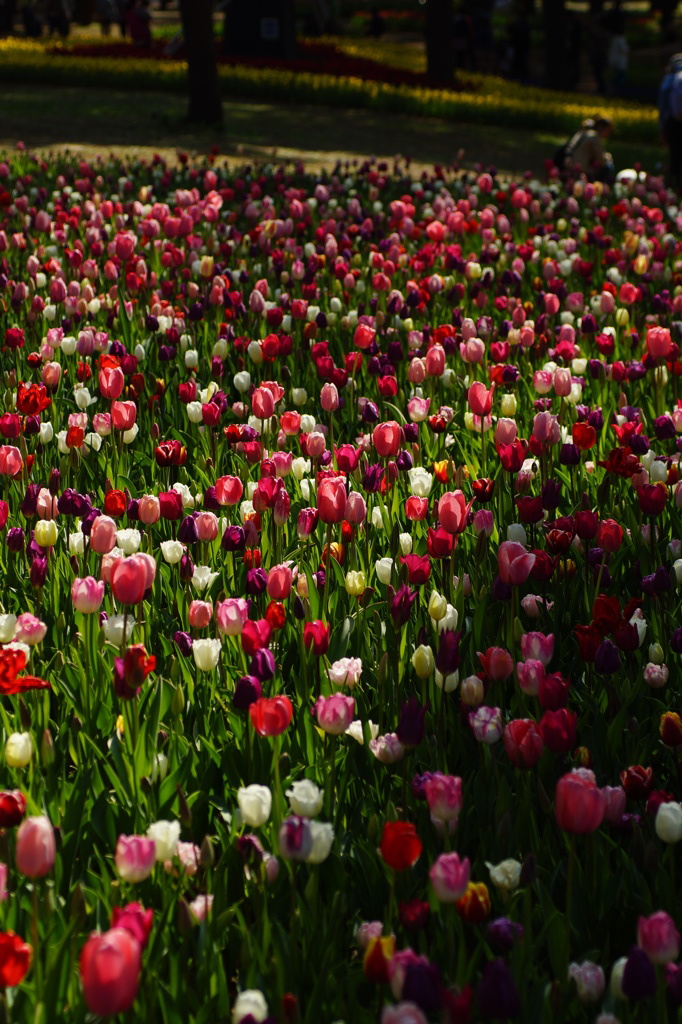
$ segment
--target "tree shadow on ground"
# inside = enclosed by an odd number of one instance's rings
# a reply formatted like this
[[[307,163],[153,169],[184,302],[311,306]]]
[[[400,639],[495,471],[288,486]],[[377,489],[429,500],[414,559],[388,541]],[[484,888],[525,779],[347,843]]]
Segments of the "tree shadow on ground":
[[[175,93],[135,93],[105,89],[50,88],[10,83],[3,87],[3,116],[0,128],[0,147],[9,148],[21,139],[29,148],[75,146],[107,152],[122,146],[206,154],[213,146],[226,156],[304,158],[313,165],[327,166],[346,157],[359,160],[372,156],[390,160],[398,154],[411,159],[418,166],[461,164],[469,168],[477,164],[517,175],[527,171],[542,176],[545,161],[563,140],[551,134],[483,124],[459,124],[441,119],[362,110],[224,100],[224,125],[207,129],[186,123],[186,98]],[[626,140],[615,140],[612,148],[617,167],[630,166],[637,161],[654,170],[662,155],[656,147],[630,146]]]

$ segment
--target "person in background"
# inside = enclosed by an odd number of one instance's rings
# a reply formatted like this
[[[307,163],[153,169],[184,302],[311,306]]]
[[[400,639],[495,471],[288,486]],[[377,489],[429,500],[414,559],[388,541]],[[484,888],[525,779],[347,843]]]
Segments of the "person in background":
[[[72,13],[69,3],[65,0],[47,0],[46,7],[46,17],[48,32],[49,35],[58,34],[64,38],[68,37],[70,29],[70,25]]]
[[[127,27],[131,40],[136,47],[148,49],[152,45],[151,24],[151,15],[148,0],[135,0],[128,8],[126,16]]]
[[[564,166],[568,172],[579,170],[585,173],[589,180],[595,181],[612,182],[614,175],[613,157],[605,149],[605,142],[613,130],[613,123],[606,117],[588,118],[569,141],[566,150]]]
[[[670,60],[666,66],[659,90],[658,100],[659,120],[661,131],[669,152],[669,177],[674,188],[680,189],[682,173],[682,53],[676,53]]]

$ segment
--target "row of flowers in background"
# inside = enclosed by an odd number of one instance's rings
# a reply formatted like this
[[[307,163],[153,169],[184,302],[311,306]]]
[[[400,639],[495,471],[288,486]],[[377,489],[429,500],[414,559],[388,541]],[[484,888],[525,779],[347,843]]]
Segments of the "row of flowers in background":
[[[236,98],[280,100],[284,94],[288,101],[363,108],[439,117],[460,121],[537,129],[565,134],[595,112],[591,99],[524,86],[469,72],[464,87],[453,91],[388,83],[360,78],[280,69],[219,65],[219,75],[225,94]],[[79,85],[83,83],[120,88],[149,88],[183,90],[186,85],[186,68],[182,61],[145,58],[131,55],[119,58],[78,56],[68,48],[11,38],[0,40],[0,73],[6,80],[54,84]],[[657,113],[653,107],[609,100],[600,101],[600,108],[617,123],[619,131],[630,141],[657,142],[659,137]]]

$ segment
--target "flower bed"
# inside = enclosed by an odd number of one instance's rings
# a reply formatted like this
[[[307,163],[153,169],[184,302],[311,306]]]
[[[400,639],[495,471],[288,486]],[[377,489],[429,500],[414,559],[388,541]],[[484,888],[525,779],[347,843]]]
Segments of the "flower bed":
[[[418,66],[396,72],[393,62],[380,64],[368,59],[366,48],[354,40],[336,48],[339,69],[345,66],[342,50],[351,60],[350,67],[362,70],[363,77],[271,67],[220,64],[219,71],[224,94],[246,99],[262,98],[277,101],[285,95],[288,101],[374,109],[441,117],[456,120],[566,133],[595,112],[591,99],[574,94],[555,93],[538,88],[526,87],[488,76],[468,73],[459,91],[436,89],[414,83],[423,79]],[[16,81],[77,85],[108,85],[113,87],[184,90],[186,83],[186,67],[183,61],[132,56],[122,59],[98,54],[109,49],[106,43],[89,46],[90,56],[80,56],[68,47],[47,47],[40,43],[11,39],[0,41],[0,76]],[[617,123],[618,130],[632,140],[656,143],[660,133],[655,108],[612,100],[600,100],[600,109]],[[370,68],[374,68],[377,80],[367,78]],[[329,43],[317,44],[326,54]]]
[[[230,176],[216,163],[41,162],[22,152],[0,166],[0,375],[1,730],[0,1000],[12,1019],[86,1020],[86,1013],[165,1021],[373,1021],[586,1020],[673,1019],[681,1001],[676,854],[682,833],[679,582],[682,578],[679,363],[682,270],[679,210],[659,180],[617,186],[495,181],[489,174],[409,178],[404,167],[342,167],[322,180],[280,167],[247,167]]]

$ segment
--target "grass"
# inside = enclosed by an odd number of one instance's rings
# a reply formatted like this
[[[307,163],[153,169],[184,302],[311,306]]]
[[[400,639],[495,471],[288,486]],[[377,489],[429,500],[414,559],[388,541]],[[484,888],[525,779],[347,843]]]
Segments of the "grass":
[[[0,126],[0,148],[12,148],[20,139],[30,148],[78,147],[106,152],[126,145],[144,153],[165,148],[206,154],[212,145],[218,145],[222,154],[233,157],[268,157],[275,149],[282,158],[305,158],[314,165],[328,165],[348,155],[352,158],[410,156],[417,165],[451,164],[463,149],[462,166],[493,165],[514,175],[529,170],[542,175],[545,161],[564,138],[552,133],[469,123],[460,125],[445,120],[363,110],[328,109],[324,107],[225,100],[223,128],[205,129],[187,123],[184,118],[186,102],[182,96],[164,92],[143,92],[131,103],[131,92],[106,89],[44,86],[3,83],[3,117]],[[611,147],[617,167],[631,166],[637,161],[652,171],[663,161],[663,149],[655,146],[629,143],[626,138],[615,139]]]

